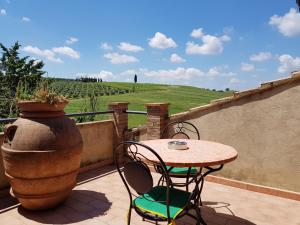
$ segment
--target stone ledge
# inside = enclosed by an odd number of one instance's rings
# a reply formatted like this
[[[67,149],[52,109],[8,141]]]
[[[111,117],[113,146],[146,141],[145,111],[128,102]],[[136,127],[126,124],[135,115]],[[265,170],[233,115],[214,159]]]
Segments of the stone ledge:
[[[281,189],[273,188],[271,187],[254,184],[240,181],[230,179],[211,175],[209,175],[204,179],[207,181],[224,185],[247,190],[260,193],[266,194],[293,200],[300,201],[300,193]]]

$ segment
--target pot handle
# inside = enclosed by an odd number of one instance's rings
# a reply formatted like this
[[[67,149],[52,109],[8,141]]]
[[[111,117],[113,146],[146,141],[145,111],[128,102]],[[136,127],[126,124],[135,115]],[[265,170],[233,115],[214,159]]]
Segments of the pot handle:
[[[4,143],[12,144],[11,143],[15,135],[16,129],[17,131],[18,126],[13,124],[8,124],[4,126]]]

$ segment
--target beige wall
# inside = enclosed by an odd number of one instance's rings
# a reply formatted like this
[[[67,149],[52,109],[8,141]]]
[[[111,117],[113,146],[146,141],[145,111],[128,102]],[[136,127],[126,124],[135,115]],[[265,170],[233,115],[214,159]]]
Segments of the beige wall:
[[[253,95],[230,103],[221,109],[216,108],[212,108],[208,111],[189,115],[189,120],[197,126],[201,135],[201,139],[216,141],[233,146],[237,149],[239,155],[236,161],[228,164],[224,168],[218,175],[247,182],[295,191],[300,191],[300,90],[300,80],[292,84],[288,84],[263,93]]]
[[[9,186],[9,184],[5,176],[4,171],[5,173],[4,169],[3,164],[2,154],[0,154],[0,191],[3,187],[4,188]],[[2,145],[4,137],[3,133],[0,133],[0,142]]]
[[[91,122],[77,124],[83,139],[83,144],[82,165],[86,165],[105,160],[112,159],[113,157],[113,146],[115,131],[114,124],[112,120],[105,120],[107,121]]]
[[[107,121],[102,121],[82,123],[77,125],[83,138],[83,147],[82,160],[81,165],[83,166],[97,162],[105,161],[107,162],[112,161],[113,155],[113,149],[115,137],[115,129],[114,124],[112,120],[105,120]],[[10,186],[4,174],[4,169],[3,165],[2,154],[0,154],[0,189]],[[0,142],[2,145],[3,139],[3,133],[0,133]]]

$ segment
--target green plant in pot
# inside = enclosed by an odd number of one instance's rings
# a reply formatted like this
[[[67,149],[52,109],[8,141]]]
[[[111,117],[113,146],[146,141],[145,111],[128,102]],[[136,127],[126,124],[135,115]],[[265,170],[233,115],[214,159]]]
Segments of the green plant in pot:
[[[23,207],[33,210],[37,210],[51,208],[56,206],[65,200],[76,183],[76,178],[80,165],[83,142],[81,135],[73,120],[65,116],[64,108],[68,101],[63,97],[49,91],[47,83],[42,83],[38,89],[31,94],[26,85],[20,83],[17,93],[17,104],[20,110],[19,118],[12,124],[6,125],[4,142],[1,147],[6,175],[11,185],[11,194],[19,200]]]

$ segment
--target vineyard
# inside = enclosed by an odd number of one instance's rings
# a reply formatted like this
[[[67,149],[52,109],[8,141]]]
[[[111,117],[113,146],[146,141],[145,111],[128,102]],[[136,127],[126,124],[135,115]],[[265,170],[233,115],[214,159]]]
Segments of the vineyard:
[[[131,92],[128,90],[130,89],[123,89],[106,85],[104,85],[101,83],[86,82],[72,81],[55,81],[50,84],[49,88],[51,91],[64,96],[71,99],[83,98],[94,95],[95,96],[106,96],[123,94]]]

